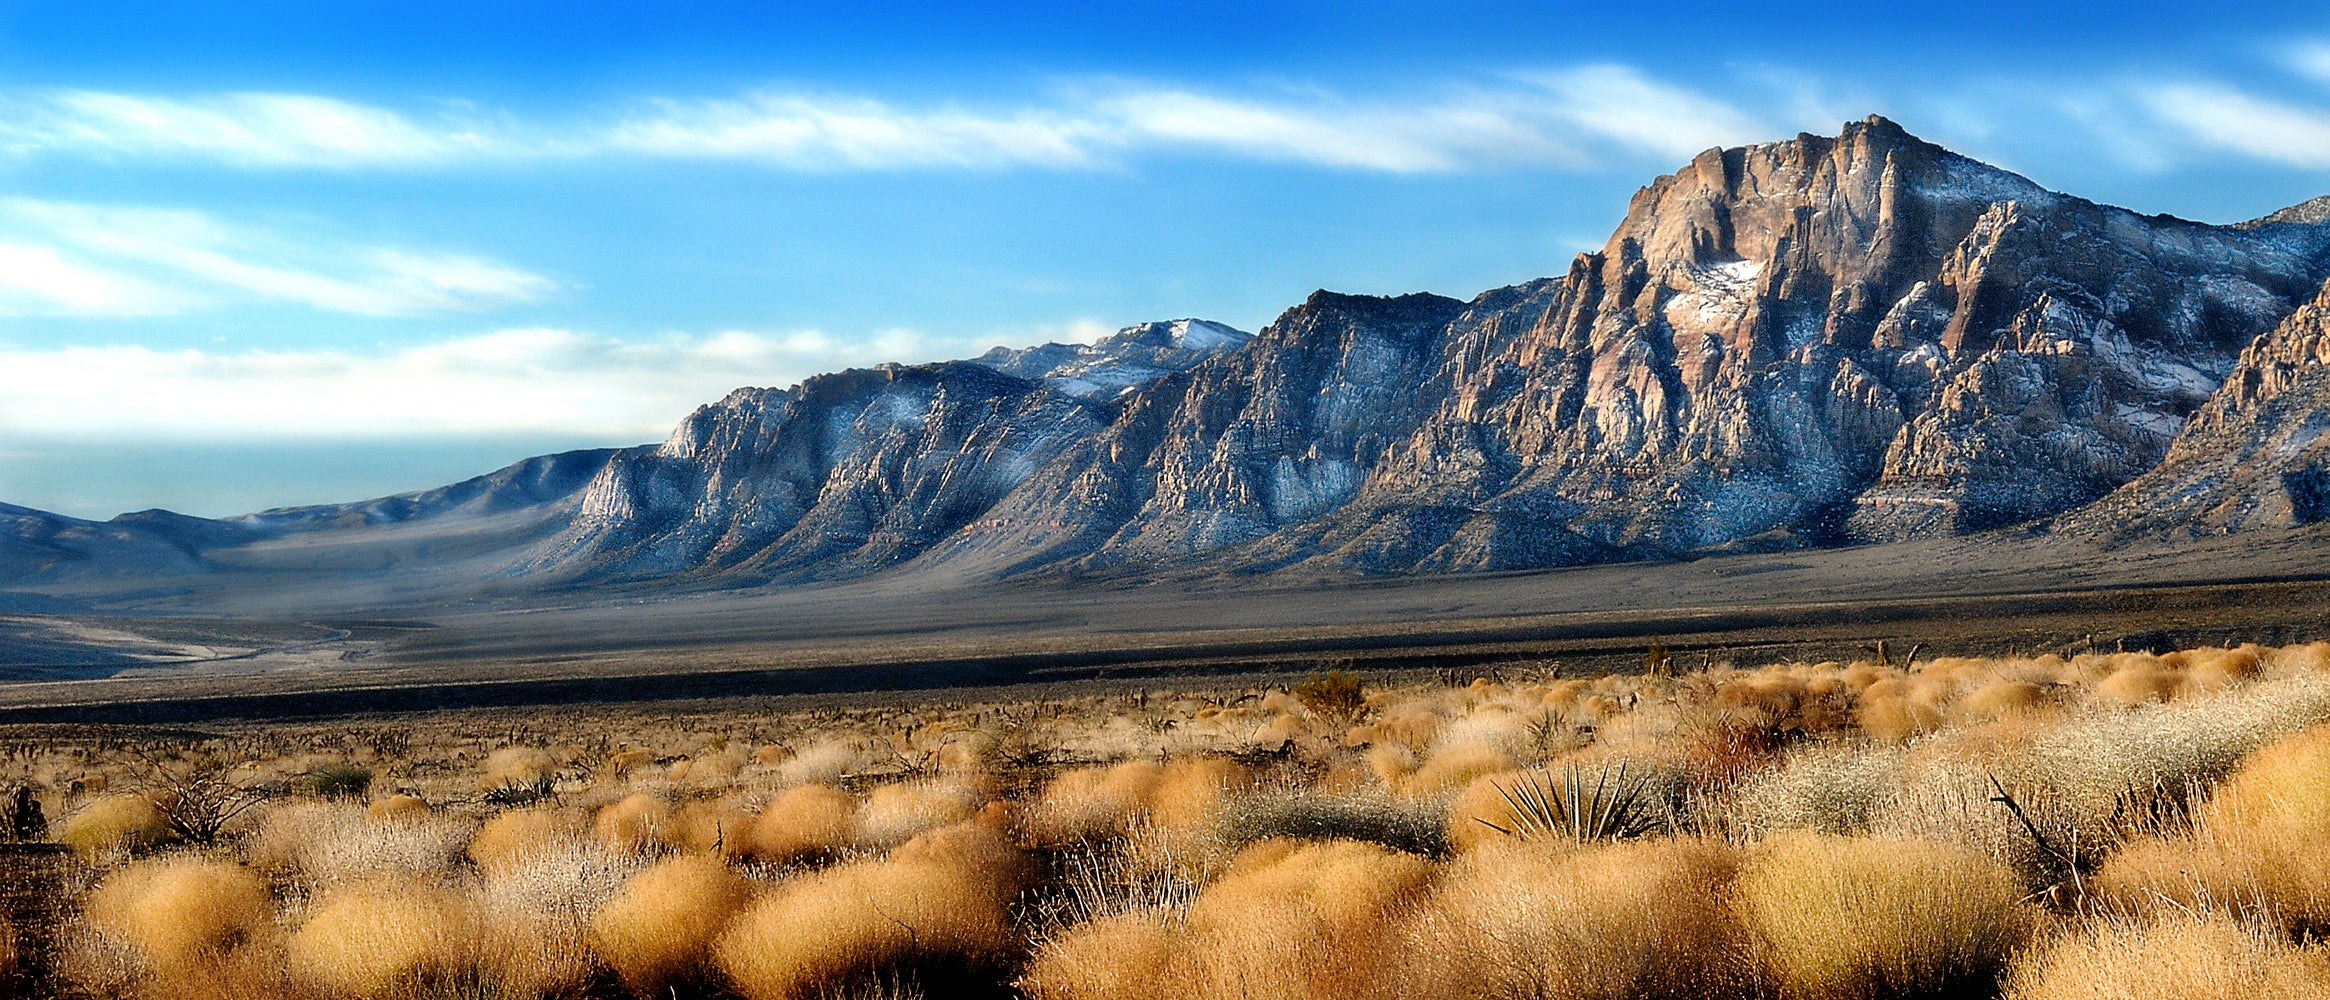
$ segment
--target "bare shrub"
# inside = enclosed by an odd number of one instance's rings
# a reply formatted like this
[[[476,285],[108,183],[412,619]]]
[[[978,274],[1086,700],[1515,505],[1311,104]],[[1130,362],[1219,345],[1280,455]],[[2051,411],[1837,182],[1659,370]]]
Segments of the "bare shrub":
[[[155,970],[184,972],[236,946],[269,922],[274,910],[264,881],[240,864],[197,857],[173,857],[140,862],[113,873],[101,882],[85,903],[89,920],[101,933],[135,948]]]
[[[255,867],[312,891],[389,875],[431,879],[450,869],[472,834],[468,820],[425,812],[398,820],[375,820],[369,811],[347,803],[305,802],[275,807],[260,815],[255,831],[243,842],[244,855]]]
[[[2319,946],[2296,948],[2275,934],[2224,918],[2165,912],[2156,920],[2106,919],[2091,921],[2082,930],[2061,936],[2021,962],[2007,983],[2006,1000],[2297,1000],[2330,995],[2330,952]]]
[[[1891,793],[1893,774],[1901,760],[1902,750],[1892,745],[1819,744],[1787,753],[1780,766],[1745,782],[1735,795],[1733,825],[1744,831],[1814,830],[1839,834],[1863,831]]]
[[[1788,832],[1757,845],[1738,881],[1736,901],[1757,955],[1783,996],[1808,1000],[1878,996],[1979,995],[1993,988],[2012,953],[2023,945],[2036,918],[2013,871],[1992,858],[1960,845],[1889,837],[1845,837]]]
[[[783,884],[737,915],[715,944],[715,960],[736,988],[751,1000],[796,1000],[883,974],[911,971],[921,983],[954,976],[991,981],[1020,946],[1008,909],[1024,877],[1019,852],[992,823],[974,822],[921,834],[884,859],[851,862]]]
[[[678,985],[708,986],[706,965],[713,940],[751,896],[752,885],[717,859],[693,854],[663,860],[626,880],[618,894],[591,918],[591,939],[597,951],[634,995],[645,998],[661,997]]]
[[[1359,719],[1368,709],[1364,680],[1356,674],[1339,666],[1320,673],[1315,673],[1290,690],[1305,710],[1322,719],[1347,722]]]
[[[230,821],[268,799],[275,790],[258,775],[259,746],[256,738],[192,746],[134,748],[130,753],[135,777],[176,838],[201,845],[214,841]]]

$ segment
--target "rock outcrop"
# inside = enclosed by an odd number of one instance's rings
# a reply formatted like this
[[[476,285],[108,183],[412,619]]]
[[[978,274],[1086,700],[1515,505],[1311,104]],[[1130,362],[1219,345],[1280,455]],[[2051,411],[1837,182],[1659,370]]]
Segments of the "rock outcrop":
[[[2330,283],[2315,300],[2295,312],[2273,332],[2250,345],[2217,393],[2190,421],[2158,466],[2097,503],[2062,519],[2061,529],[2114,541],[2146,536],[2193,537],[2261,528],[2294,527],[2330,519],[2330,381]]]

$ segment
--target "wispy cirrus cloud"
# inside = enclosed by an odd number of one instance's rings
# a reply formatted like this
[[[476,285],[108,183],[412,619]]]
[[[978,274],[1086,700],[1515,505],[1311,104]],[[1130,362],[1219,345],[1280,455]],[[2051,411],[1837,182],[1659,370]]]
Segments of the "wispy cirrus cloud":
[[[263,227],[232,223],[206,212],[9,198],[0,200],[0,261],[18,266],[0,268],[0,315],[147,315],[178,312],[233,301],[288,303],[331,312],[385,316],[468,310],[539,299],[557,288],[550,278],[479,257],[295,237]]]
[[[58,90],[15,95],[0,102],[0,148],[20,154],[61,153],[124,160],[197,160],[251,168],[348,168],[418,165],[511,151],[508,140],[450,121],[418,123],[394,111],[315,95],[271,93],[231,93],[182,98],[75,90]]]
[[[1094,164],[1103,129],[1098,123],[1040,109],[984,113],[953,109],[909,110],[864,97],[763,94],[744,98],[698,101],[658,100],[648,102],[613,125],[578,140],[572,149],[663,157],[750,159],[789,169],[826,170],[1012,166],[1079,167]]]
[[[0,348],[0,434],[40,440],[322,440],[454,435],[548,434],[645,441],[660,437],[693,408],[741,385],[789,385],[816,373],[889,361],[969,356],[985,345],[970,337],[938,337],[900,328],[847,339],[812,330],[773,333],[738,331],[629,340],[567,329],[519,328],[384,350],[166,350],[134,345]],[[1084,321],[1061,326],[1062,330],[1089,335]]]
[[[1256,93],[1121,80],[1068,80],[1046,101],[984,107],[948,102],[916,107],[853,94],[765,92],[713,99],[648,98],[598,118],[563,124],[521,123],[505,117],[421,116],[314,95],[253,93],[173,97],[71,90],[19,94],[0,101],[0,149],[20,157],[69,156],[207,163],[250,169],[429,167],[491,159],[626,157],[742,160],[798,171],[1034,168],[1091,170],[1155,152],[1298,163],[1338,169],[1417,173],[1528,165],[1578,169],[1609,150],[1672,155],[1763,135],[1764,122],[1727,101],[1616,64],[1514,73],[1411,97],[1361,100],[1315,89]]]
[[[1522,165],[1579,168],[1608,149],[1669,155],[1759,136],[1765,127],[1754,116],[1724,101],[1614,64],[1510,74],[1485,85],[1455,86],[1441,93],[1398,100],[1360,100],[1313,89],[1294,94],[1256,95],[1126,81],[1087,81],[1073,85],[1053,104],[995,111],[911,109],[865,98],[769,94],[741,100],[650,102],[598,137],[574,145],[658,156],[752,159],[785,168],[815,170],[1028,166],[1072,170],[1112,164],[1146,153],[1203,155],[1393,173],[1428,173]]]
[[[2161,126],[2190,144],[2299,168],[2330,168],[2330,108],[2265,98],[2230,85],[2209,82],[2148,86],[2138,90],[2137,99]]]

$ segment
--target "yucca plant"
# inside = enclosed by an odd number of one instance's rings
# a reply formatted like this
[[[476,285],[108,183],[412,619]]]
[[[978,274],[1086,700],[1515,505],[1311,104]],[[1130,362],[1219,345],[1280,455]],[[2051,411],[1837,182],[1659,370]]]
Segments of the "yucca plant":
[[[1477,816],[1478,821],[1506,835],[1525,840],[1565,838],[1581,843],[1628,838],[1652,832],[1660,825],[1660,819],[1648,806],[1651,782],[1644,776],[1630,776],[1624,764],[1601,768],[1590,778],[1574,763],[1565,767],[1558,788],[1549,769],[1542,782],[1526,774],[1510,786],[1493,784],[1511,812],[1510,826]]]

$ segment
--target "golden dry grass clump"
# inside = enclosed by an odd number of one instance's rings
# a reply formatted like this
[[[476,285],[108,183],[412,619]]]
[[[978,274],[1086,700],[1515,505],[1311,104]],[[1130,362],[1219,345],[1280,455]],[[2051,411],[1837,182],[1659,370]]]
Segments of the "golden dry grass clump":
[[[2164,899],[2192,909],[2227,909],[2251,918],[2275,922],[2293,934],[2318,936],[2330,931],[2330,871],[2322,862],[2330,853],[2330,725],[2285,738],[2252,754],[2216,791],[2197,818],[2194,829],[2130,842],[2114,853],[2096,874],[2094,891],[2103,901],[2122,908],[2143,907]]]
[[[2330,995],[2330,951],[2319,945],[2297,948],[2275,933],[2218,916],[2197,919],[2183,914],[2167,914],[2153,923],[2103,919],[2051,942],[2018,964],[2007,985],[2006,1000],[2311,1000]]]
[[[411,794],[398,793],[382,797],[371,802],[366,809],[366,818],[374,823],[389,824],[415,822],[423,820],[432,814],[432,808],[426,800]]]
[[[687,851],[730,858],[744,857],[750,849],[751,830],[757,818],[724,799],[698,799],[683,803],[673,814],[670,838],[675,845]]]
[[[900,844],[922,833],[964,821],[976,812],[981,802],[980,791],[964,781],[948,779],[893,782],[871,791],[857,813],[857,838],[863,843],[877,847],[888,847]]]
[[[1185,838],[1210,824],[1219,816],[1230,799],[1252,788],[1258,777],[1253,770],[1231,759],[1220,757],[1196,757],[1176,760],[1166,765],[1150,795],[1146,819],[1151,826],[1175,837]]]
[[[743,852],[760,861],[783,864],[836,852],[850,844],[855,837],[858,802],[853,795],[826,785],[813,783],[792,787],[768,802],[743,832]]]
[[[1734,899],[1756,955],[1781,996],[1803,1000],[1848,1000],[1876,996],[1983,995],[1999,977],[2012,953],[2024,944],[2036,918],[2013,871],[2001,862],[1960,844],[1896,837],[1843,837],[1791,831],[1757,844],[1737,882]]]
[[[557,767],[556,761],[549,752],[541,748],[525,746],[513,746],[499,749],[488,755],[481,765],[477,785],[481,791],[517,786],[528,786],[548,780]]]
[[[735,916],[713,947],[717,966],[749,1000],[789,1000],[821,995],[883,975],[909,975],[929,985],[955,977],[992,982],[1022,945],[1008,910],[1024,879],[1023,858],[996,822],[984,818],[917,836],[886,858],[851,862],[784,883]]]
[[[134,794],[113,794],[94,799],[65,820],[54,836],[57,842],[68,845],[85,857],[93,858],[111,854],[139,852],[171,842],[175,837],[163,812],[146,796]]]
[[[1434,867],[1425,859],[1350,840],[1308,844],[1269,839],[1246,848],[1177,922],[1158,911],[1140,911],[1081,924],[1045,944],[1020,985],[1036,1000],[1134,1000],[1166,996],[1210,1000],[1256,997],[1337,1000],[1382,995],[1396,952],[1393,946],[1401,918],[1430,882]]]
[[[2291,835],[2330,839],[2330,726],[2321,726],[2270,744],[2250,756],[2216,791],[2207,810],[2209,823],[2220,826],[2239,825]]]
[[[513,871],[523,866],[530,858],[579,841],[585,836],[586,824],[582,814],[570,810],[538,806],[505,811],[485,822],[470,839],[465,849],[466,854],[479,869],[488,873]]]
[[[1147,815],[1151,798],[1165,775],[1165,767],[1153,761],[1135,760],[1114,765],[1080,768],[1064,772],[1047,783],[1026,817],[1025,831],[1036,843],[1063,844],[1126,833]]]
[[[640,791],[600,808],[594,817],[593,828],[595,835],[607,849],[622,854],[644,854],[658,852],[676,847],[678,830],[671,808],[661,797]]]
[[[1739,929],[1722,901],[1740,865],[1740,852],[1720,842],[1690,838],[1665,838],[1581,847],[1561,843],[1500,840],[1453,863],[1413,923],[1399,949],[1400,995],[1420,998],[1514,996],[1567,1000],[1724,996],[1740,992]]]
[[[379,997],[397,991],[413,993],[475,972],[474,944],[479,937],[479,921],[471,903],[447,889],[399,881],[356,886],[333,894],[286,942],[288,962],[293,977],[320,995],[353,998]]]
[[[684,854],[664,860],[630,877],[616,896],[591,919],[591,941],[596,952],[637,997],[662,997],[677,984],[706,985],[706,966],[712,942],[753,893],[753,884],[727,867],[719,858]]]
[[[241,864],[199,857],[172,857],[136,863],[109,875],[86,900],[86,913],[92,925],[109,938],[132,947],[157,971],[185,971],[234,947],[271,922],[274,904],[264,881]]]

